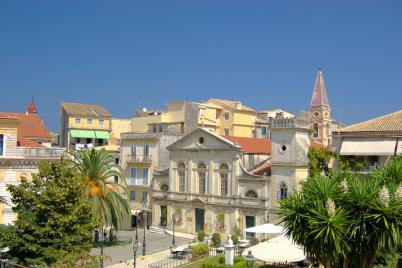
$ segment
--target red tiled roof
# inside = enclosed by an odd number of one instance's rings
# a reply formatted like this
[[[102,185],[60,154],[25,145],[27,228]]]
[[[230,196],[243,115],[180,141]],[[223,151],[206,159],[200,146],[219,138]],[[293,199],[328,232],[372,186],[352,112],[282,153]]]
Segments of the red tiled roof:
[[[43,124],[41,118],[36,114],[30,114],[12,113],[0,112],[0,118],[11,119],[17,119],[20,123],[18,126],[18,141],[22,144],[29,144],[33,146],[37,142],[31,141],[25,141],[28,139],[40,139],[51,140],[52,138],[47,128]],[[29,146],[27,145],[19,145],[22,146]],[[26,140],[22,140],[21,137],[25,139]]]
[[[269,162],[267,162],[265,163],[253,171],[252,172],[253,175],[263,175],[267,174],[269,177],[271,174],[271,163]]]
[[[43,147],[42,145],[36,142],[29,139],[25,138],[21,136],[18,136],[17,139],[17,146],[20,147]]]
[[[234,143],[237,143],[240,147],[241,145],[241,151],[244,153],[269,154],[271,154],[271,145],[272,147],[271,140],[268,138],[250,138],[244,137],[228,136],[224,136],[224,138]]]

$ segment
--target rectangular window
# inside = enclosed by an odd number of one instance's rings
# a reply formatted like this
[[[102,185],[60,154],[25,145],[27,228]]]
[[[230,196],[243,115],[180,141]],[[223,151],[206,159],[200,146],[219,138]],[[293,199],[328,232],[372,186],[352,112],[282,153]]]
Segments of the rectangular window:
[[[87,138],[86,141],[87,144],[92,143],[92,139],[91,138]]]
[[[224,135],[227,136],[229,135],[229,129],[228,128],[224,128]]]
[[[130,199],[131,201],[135,201],[136,199],[136,192],[134,191],[130,191]]]
[[[75,124],[80,124],[81,122],[81,118],[75,118]]]
[[[225,112],[227,113],[224,113],[224,120],[229,120],[229,113]]]
[[[144,185],[148,185],[148,173],[149,169],[148,168],[144,168],[143,171],[143,183]]]
[[[163,132],[163,128],[162,125],[159,125],[159,132]]]
[[[80,138],[76,138],[76,143],[80,143],[81,142]]]
[[[118,181],[118,176],[114,176],[114,183],[116,183],[117,185]]]
[[[246,216],[246,228],[254,227],[255,225],[255,217],[253,216]],[[255,233],[246,232],[246,237],[247,239],[251,239],[251,238],[255,237]]]
[[[156,125],[153,125],[152,129],[154,133],[157,132],[157,128]]]
[[[102,127],[104,126],[104,121],[105,120],[101,119],[99,121],[99,126]]]
[[[136,157],[136,145],[131,145],[131,155],[132,159],[135,159]]]
[[[143,150],[144,160],[148,158],[149,154],[149,145],[145,144],[143,148],[144,152]]]
[[[135,168],[131,168],[130,171],[131,185],[136,185],[137,169]]]
[[[3,150],[4,146],[4,135],[2,134],[0,134],[0,156],[4,155],[3,154],[3,152],[4,148]]]
[[[264,137],[267,133],[267,127],[262,127],[261,130],[262,135],[264,135]]]
[[[87,118],[87,123],[88,125],[92,125],[92,118]]]
[[[142,192],[142,201],[145,202],[147,201],[148,192]]]

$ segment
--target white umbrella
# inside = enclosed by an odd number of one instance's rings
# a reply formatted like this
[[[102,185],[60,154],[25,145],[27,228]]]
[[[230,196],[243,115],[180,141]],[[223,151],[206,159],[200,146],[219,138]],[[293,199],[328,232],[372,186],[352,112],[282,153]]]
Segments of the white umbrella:
[[[248,251],[251,251],[252,255],[257,259],[266,262],[297,262],[306,259],[303,248],[295,244],[292,240],[282,235],[273,239],[260,243],[245,250],[242,255],[244,256],[248,254]]]
[[[250,227],[245,229],[246,232],[255,233],[264,233],[268,234],[279,233],[283,233],[284,231],[283,227],[278,225],[270,224],[272,223],[269,223],[252,227]]]

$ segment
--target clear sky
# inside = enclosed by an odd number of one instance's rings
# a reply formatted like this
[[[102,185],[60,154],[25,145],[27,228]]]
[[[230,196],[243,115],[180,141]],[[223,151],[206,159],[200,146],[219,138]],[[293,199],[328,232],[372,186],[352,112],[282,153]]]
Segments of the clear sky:
[[[0,0],[0,112],[24,112],[31,97],[35,97],[40,115],[51,130],[59,130],[59,105],[61,101],[103,104],[115,117],[130,117],[136,108],[163,108],[167,101],[201,101],[212,97],[238,100],[258,110],[280,107],[295,113],[308,108],[317,69],[322,68],[334,117],[346,123],[352,123],[402,109],[402,1],[227,1],[202,0],[198,1],[131,1],[71,0],[67,1],[41,0]]]

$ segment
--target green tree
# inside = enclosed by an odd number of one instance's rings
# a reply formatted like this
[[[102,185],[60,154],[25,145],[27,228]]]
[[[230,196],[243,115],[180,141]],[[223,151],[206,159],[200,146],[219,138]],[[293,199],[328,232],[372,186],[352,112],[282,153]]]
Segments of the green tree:
[[[109,225],[118,229],[121,227],[123,219],[129,215],[130,211],[130,207],[128,203],[128,192],[126,188],[126,182],[120,166],[116,164],[112,155],[104,150],[98,150],[92,149],[90,150],[83,150],[74,156],[73,162],[79,173],[86,190],[85,192],[92,204],[92,208],[94,216],[99,218],[101,222],[99,226]],[[119,179],[119,183],[112,180],[116,175]]]
[[[343,263],[343,267],[373,267],[378,257],[383,256],[394,255],[402,244],[402,194],[401,181],[402,175],[401,158],[394,158],[386,167],[377,169],[369,176],[361,176],[344,173],[332,173],[327,176],[317,176],[309,179],[303,184],[300,192],[292,193],[280,203],[280,213],[288,235],[292,236],[295,241],[305,247],[306,252],[310,257],[319,261],[327,267],[338,266]]]
[[[316,148],[312,147],[311,149],[310,147],[308,154],[309,162],[310,176],[314,177],[315,176],[329,172],[328,171],[328,164],[332,156],[332,153],[328,150],[322,147],[318,148]]]
[[[95,225],[95,221],[91,211],[91,205],[84,193],[85,190],[76,171],[68,160],[61,159],[61,161],[43,162],[38,165],[39,173],[33,174],[32,183],[23,178],[18,186],[8,186],[14,204],[13,211],[18,214],[8,246],[10,247],[10,256],[23,263],[32,264],[52,264],[67,256],[88,254],[91,246],[92,231]]]

